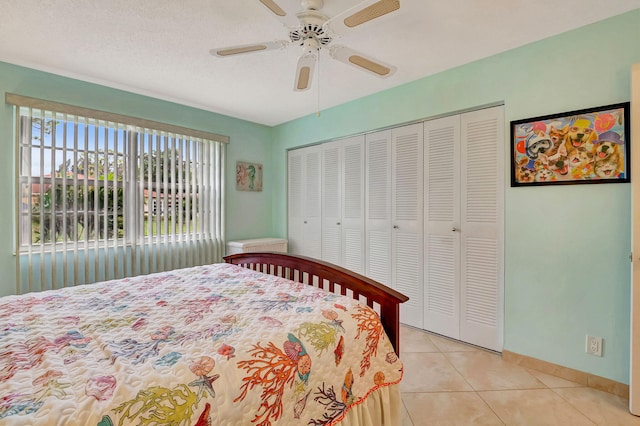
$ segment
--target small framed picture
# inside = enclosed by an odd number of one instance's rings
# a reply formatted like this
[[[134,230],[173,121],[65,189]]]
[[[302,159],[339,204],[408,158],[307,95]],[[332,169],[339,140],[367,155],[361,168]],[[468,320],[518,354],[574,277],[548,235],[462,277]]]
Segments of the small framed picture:
[[[262,164],[256,163],[237,161],[236,168],[236,189],[239,191],[262,191]]]
[[[526,186],[587,183],[609,183],[630,182],[629,102],[599,107],[519,120],[511,121],[511,187]]]

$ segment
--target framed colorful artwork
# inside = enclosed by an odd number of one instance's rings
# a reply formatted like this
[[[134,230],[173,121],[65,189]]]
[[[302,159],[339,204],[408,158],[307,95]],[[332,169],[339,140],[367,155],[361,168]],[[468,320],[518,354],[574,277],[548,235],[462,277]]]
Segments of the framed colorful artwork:
[[[617,183],[630,181],[630,143],[629,138],[630,132],[629,115],[630,103],[617,104],[513,121],[511,121],[511,186],[525,186],[584,183]]]
[[[236,166],[236,189],[239,191],[262,191],[262,165],[263,164],[237,161]]]

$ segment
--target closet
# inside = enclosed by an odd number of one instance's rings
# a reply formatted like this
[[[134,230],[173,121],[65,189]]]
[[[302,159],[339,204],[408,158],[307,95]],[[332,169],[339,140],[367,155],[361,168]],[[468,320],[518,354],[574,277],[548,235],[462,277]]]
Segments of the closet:
[[[400,319],[402,323],[498,351],[502,349],[503,303],[503,194],[505,145],[503,107],[499,106],[392,128],[289,151],[288,176],[289,247],[291,252],[320,258],[364,274],[409,296],[410,300],[401,306]]]
[[[289,252],[293,254],[299,254],[319,259],[322,258],[321,219],[321,145],[292,150],[288,152],[288,224]]]
[[[410,300],[401,306],[400,319],[402,323],[423,328],[422,244],[423,124],[419,123],[373,133],[366,135],[366,203],[366,275],[390,286],[408,296]]]
[[[364,203],[365,198],[364,187],[364,135],[353,137],[322,144],[322,169],[321,173],[322,191],[322,208],[321,212],[322,220],[321,238],[322,244],[322,259],[361,274],[365,274],[365,242]]]
[[[425,221],[424,244],[425,248],[424,313],[425,328],[433,332],[498,351],[502,350],[503,298],[503,230],[504,122],[502,106],[429,121],[425,122],[424,150],[425,154]]]

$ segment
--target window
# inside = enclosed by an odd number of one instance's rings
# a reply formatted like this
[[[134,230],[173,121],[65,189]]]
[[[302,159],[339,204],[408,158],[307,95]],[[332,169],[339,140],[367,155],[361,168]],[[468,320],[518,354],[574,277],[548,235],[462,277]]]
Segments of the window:
[[[55,104],[49,109],[22,105],[18,110],[18,228],[17,235],[22,286],[32,291],[34,285],[43,289],[72,285],[221,261],[223,242],[223,213],[224,137],[213,136],[219,141],[163,129],[161,123],[136,123],[134,119],[100,112],[81,114],[72,107]]]

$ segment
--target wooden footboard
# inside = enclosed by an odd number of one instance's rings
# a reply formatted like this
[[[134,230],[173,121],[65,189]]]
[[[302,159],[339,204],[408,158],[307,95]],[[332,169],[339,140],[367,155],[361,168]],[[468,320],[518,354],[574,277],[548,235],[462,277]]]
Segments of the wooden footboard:
[[[271,252],[261,252],[259,253],[243,253],[235,254],[224,257],[225,262],[242,266],[250,269],[319,287],[336,294],[346,295],[365,303],[379,314],[383,326],[395,350],[399,355],[399,304],[408,301],[408,297],[376,281],[341,267],[322,261],[302,256]]]

